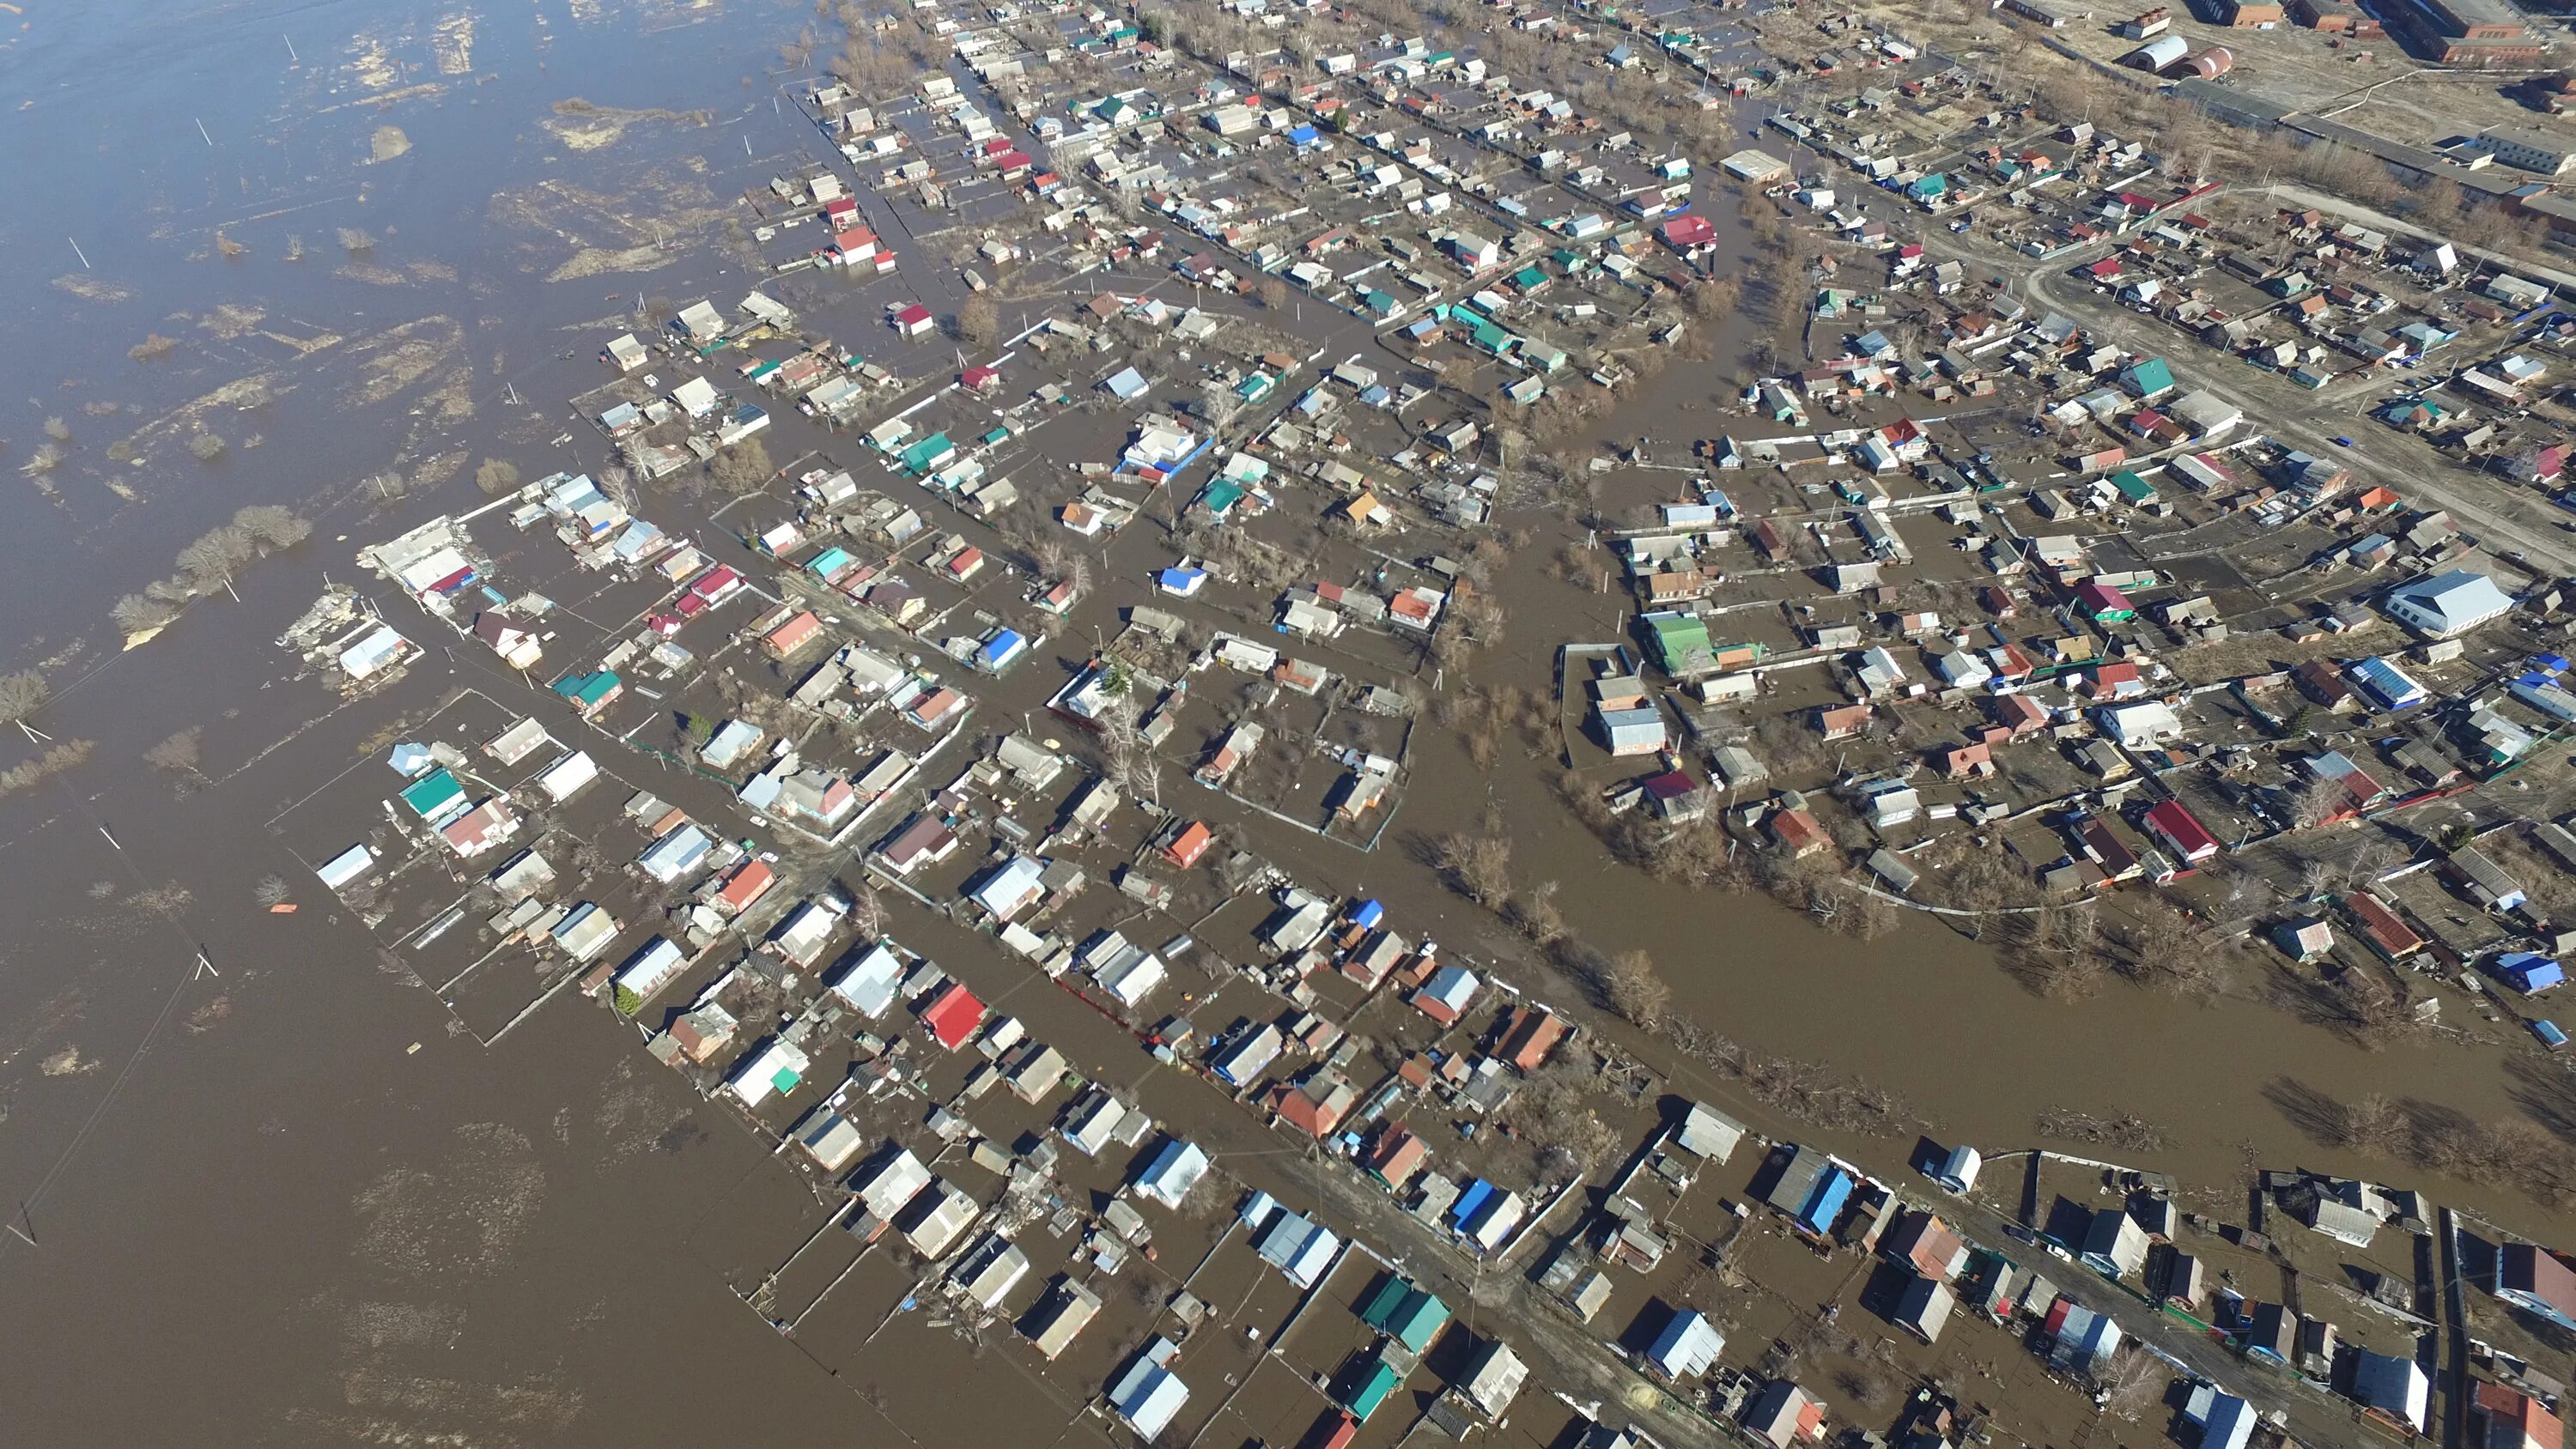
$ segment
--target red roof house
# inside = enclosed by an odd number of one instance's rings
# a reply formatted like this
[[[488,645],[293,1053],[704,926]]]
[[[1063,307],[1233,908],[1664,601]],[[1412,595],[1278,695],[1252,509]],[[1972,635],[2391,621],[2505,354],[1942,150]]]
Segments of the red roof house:
[[[1812,815],[1802,809],[1776,810],[1769,818],[1766,826],[1780,847],[1794,857],[1802,857],[1827,847],[1831,842],[1830,836]]]
[[[2145,684],[2138,666],[2133,662],[2121,661],[2098,665],[2087,672],[2087,691],[2095,699],[2122,698],[2144,692]]]
[[[953,1051],[962,1047],[981,1025],[985,1014],[984,1004],[960,983],[952,982],[940,990],[920,1014],[921,1021],[944,1048]]]
[[[1706,215],[1686,214],[1663,222],[1658,228],[1659,235],[1668,246],[1681,249],[1707,244],[1714,240],[1714,225]]]
[[[2074,592],[2075,601],[2081,611],[2089,617],[2105,622],[2114,622],[2134,616],[2134,608],[2124,594],[2116,588],[2099,582],[2089,581],[2077,586]]]
[[[2149,809],[2142,820],[2145,828],[2186,864],[2196,864],[2217,854],[2220,848],[2219,842],[2179,801],[2167,800]]]
[[[2368,892],[2354,892],[2343,897],[2342,903],[2359,928],[2359,934],[2374,950],[2393,963],[2422,950],[2423,939],[2377,898]]]

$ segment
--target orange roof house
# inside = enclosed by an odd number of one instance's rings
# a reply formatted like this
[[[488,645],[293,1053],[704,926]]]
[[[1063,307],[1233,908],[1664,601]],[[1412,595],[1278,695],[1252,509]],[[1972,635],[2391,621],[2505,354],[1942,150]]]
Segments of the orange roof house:
[[[1379,1134],[1361,1160],[1361,1166],[1393,1190],[1400,1192],[1424,1169],[1429,1153],[1427,1145],[1403,1126],[1391,1126]]]
[[[1524,1073],[1536,1070],[1565,1035],[1566,1028],[1562,1019],[1541,1007],[1517,1006],[1505,1013],[1501,1046],[1497,1054]]]
[[[771,630],[763,639],[763,648],[775,658],[784,658],[792,654],[820,632],[820,621],[811,610],[800,612]]]
[[[715,907],[724,914],[738,916],[761,898],[775,884],[776,876],[774,870],[764,862],[755,859],[744,863],[733,871],[718,891],[714,900]]]
[[[1173,864],[1184,869],[1193,867],[1214,843],[1213,833],[1205,823],[1192,821],[1162,849],[1164,856]]]

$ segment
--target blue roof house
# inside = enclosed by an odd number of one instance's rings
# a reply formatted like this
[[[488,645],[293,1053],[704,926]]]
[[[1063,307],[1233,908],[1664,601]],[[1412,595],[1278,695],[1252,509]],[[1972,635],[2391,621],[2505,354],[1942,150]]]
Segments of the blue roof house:
[[[2512,952],[2499,957],[2491,968],[2492,974],[2524,995],[2534,995],[2563,983],[2565,976],[2564,970],[2556,960],[2530,952]]]

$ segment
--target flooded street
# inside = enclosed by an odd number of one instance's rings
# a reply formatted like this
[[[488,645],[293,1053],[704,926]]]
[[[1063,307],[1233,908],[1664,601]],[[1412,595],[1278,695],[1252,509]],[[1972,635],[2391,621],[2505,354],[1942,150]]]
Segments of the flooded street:
[[[8,670],[45,665],[56,699],[0,751],[0,771],[79,741],[86,760],[0,793],[0,850],[13,926],[0,946],[0,1208],[24,1204],[0,1249],[0,1309],[23,1326],[0,1378],[25,1443],[158,1442],[184,1426],[214,1443],[516,1446],[707,1442],[1126,1443],[1083,1399],[1138,1343],[1095,1335],[1040,1375],[1017,1342],[975,1343],[901,1304],[913,1267],[883,1249],[861,1257],[778,1146],[645,1055],[638,1032],[569,992],[485,1048],[386,942],[314,881],[312,851],[379,825],[387,751],[471,690],[526,703],[532,681],[441,638],[398,686],[348,704],[302,678],[276,641],[325,583],[360,578],[356,549],[477,504],[478,464],[605,469],[615,455],[569,399],[599,384],[598,346],[660,301],[736,297],[755,284],[742,196],[828,152],[770,75],[811,8],[781,0],[560,0],[498,12],[431,5],[232,3],[180,16],[115,0],[71,14],[0,15],[0,107],[14,187],[0,242],[16,261],[0,528],[13,543]],[[1555,881],[1573,933],[1600,950],[1650,952],[1683,1015],[1760,1051],[1817,1063],[1893,1090],[1943,1140],[2027,1146],[2042,1109],[2144,1118],[2168,1145],[2132,1164],[2235,1193],[2252,1167],[2372,1168],[2315,1146],[2263,1093],[2283,1075],[2335,1096],[2414,1095],[2486,1119],[2522,1112],[2503,1061],[2435,1038],[2373,1052],[2253,1001],[2195,1005],[2119,985],[2070,1005],[2024,991],[1984,946],[1917,914],[1868,943],[1834,934],[1762,896],[1687,889],[1618,864],[1555,794],[1556,739],[1513,731],[1488,769],[1427,715],[1411,730],[1402,811],[1371,851],[1173,780],[1166,797],[1315,888],[1383,900],[1392,918],[1564,1001],[1579,996],[1426,863],[1434,841],[1500,812],[1520,882]],[[891,932],[1192,1138],[1247,1184],[1325,1198],[1320,1165],[1140,1046],[1136,1033],[960,923],[904,904]],[[1495,520],[1528,535],[1497,579],[1509,626],[1468,682],[1550,697],[1562,641],[1617,641],[1625,605],[1557,576],[1572,509],[1530,507]],[[292,505],[315,529],[128,651],[111,611],[164,575],[189,541],[251,504]],[[1156,520],[1107,543],[1081,626],[981,693],[978,735],[1041,713],[1083,658],[1091,622],[1148,602],[1177,544]],[[1197,1343],[1206,1414],[1238,1387],[1220,1432],[1294,1443],[1319,1401],[1278,1362],[1233,1341]],[[1731,366],[1679,361],[1592,433],[1677,465],[1737,384]],[[502,560],[613,630],[627,602],[582,582],[539,534]],[[1233,1227],[1205,1213],[1168,1228],[1140,1299],[1179,1284]],[[1219,1257],[1193,1292],[1276,1319],[1296,1300],[1276,1277]],[[1696,1066],[1669,1085],[1856,1156],[1904,1153],[1779,1118]],[[2510,1194],[2427,1181],[2428,1191],[2545,1238],[2570,1225]],[[882,295],[810,280],[816,310],[875,349]],[[738,563],[754,556],[676,488],[646,498]],[[1683,473],[1623,470],[1605,478],[1603,508],[1649,502]],[[1319,306],[1266,320],[1319,350],[1351,334]],[[916,291],[945,311],[965,292],[923,242]],[[1247,938],[1263,909],[1215,898],[1202,917]],[[537,979],[516,966],[488,989],[505,1020]],[[857,457],[856,443],[790,416],[779,431]],[[722,793],[672,770],[643,782],[682,800]],[[918,1104],[891,1099],[874,1135],[916,1131]],[[1557,1420],[1534,1414],[1496,1440],[1544,1445]],[[1043,1130],[1047,1113],[985,1104],[1013,1132]],[[791,1336],[769,1322],[822,1300]],[[1109,1183],[1127,1159],[1076,1166]],[[1094,420],[1111,452],[1126,422]],[[151,1364],[141,1391],[110,1376]],[[957,525],[999,555],[996,530]]]

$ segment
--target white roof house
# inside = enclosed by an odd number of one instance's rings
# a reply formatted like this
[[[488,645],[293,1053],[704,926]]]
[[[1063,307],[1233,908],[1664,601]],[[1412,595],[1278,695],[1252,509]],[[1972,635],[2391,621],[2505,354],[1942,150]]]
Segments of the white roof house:
[[[1955,1294],[1948,1284],[1938,1279],[1919,1275],[1906,1287],[1894,1321],[1928,1343],[1936,1341],[1957,1303]]]
[[[620,928],[610,913],[587,901],[577,904],[552,931],[553,940],[576,962],[586,962],[599,954],[617,934]]]
[[[523,717],[485,744],[484,749],[503,765],[515,765],[540,746],[551,742],[551,737],[539,721]]]
[[[1696,1310],[1684,1310],[1675,1313],[1648,1349],[1647,1357],[1657,1370],[1672,1379],[1687,1379],[1703,1373],[1715,1363],[1724,1343],[1723,1334],[1711,1320]]]
[[[874,946],[830,983],[829,990],[854,1009],[869,1017],[880,1017],[894,1005],[903,973],[902,964],[882,942]]]
[[[2102,707],[2094,711],[2096,721],[2103,734],[2123,745],[2134,748],[2152,747],[2181,737],[2183,730],[2179,719],[2171,707],[2159,700],[2140,700]]]
[[[1963,1144],[1954,1148],[1928,1175],[1947,1191],[1963,1195],[1972,1191],[1982,1168],[1982,1156],[1975,1148]]]
[[[2464,570],[2456,570],[2395,588],[2384,597],[2381,607],[2399,622],[2432,638],[2452,638],[2511,611],[2513,601],[2488,576]]]
[[[737,1068],[726,1084],[726,1089],[747,1107],[756,1108],[774,1095],[783,1096],[793,1092],[801,1082],[803,1073],[812,1063],[803,1050],[780,1038],[773,1038],[759,1051]]]
[[[999,1233],[988,1233],[952,1270],[948,1280],[973,1303],[987,1311],[995,1310],[1006,1296],[1029,1272],[1031,1264],[1025,1252]]]
[[[373,870],[375,857],[369,847],[362,843],[353,846],[323,864],[316,872],[319,879],[329,888],[336,890]]]
[[[2365,1350],[2359,1353],[2353,1376],[2353,1394],[2364,1406],[2419,1433],[2426,1429],[2430,1382],[2421,1367],[2411,1358],[2382,1355]]]
[[[1744,1125],[1731,1117],[1701,1103],[1692,1102],[1674,1133],[1673,1142],[1682,1149],[1706,1160],[1724,1163],[1747,1133]]]
[[[766,944],[779,956],[798,965],[810,967],[819,960],[830,938],[840,924],[838,915],[820,902],[810,901],[800,904],[790,916],[775,929]]]
[[[671,400],[693,417],[703,417],[715,410],[719,403],[719,398],[714,386],[702,376],[691,378],[673,389],[670,394]]]
[[[1205,1152],[1194,1144],[1178,1139],[1169,1139],[1134,1184],[1138,1193],[1177,1210],[1210,1169],[1210,1162]]]
[[[1083,1284],[1062,1276],[1037,1308],[1022,1319],[1020,1328],[1043,1358],[1053,1362],[1098,1314],[1103,1306],[1098,1294]]]
[[[1086,1154],[1095,1156],[1118,1138],[1122,1126],[1131,1110],[1106,1092],[1095,1091],[1076,1104],[1067,1120],[1063,1135],[1069,1143]]]
[[[980,1213],[974,1199],[944,1179],[934,1178],[913,1199],[896,1222],[915,1251],[928,1258],[938,1258],[971,1226]]]
[[[1045,866],[1034,858],[1020,854],[989,873],[985,880],[970,892],[970,897],[998,920],[1007,922],[1034,904],[1044,893],[1042,879]]]
[[[678,976],[687,963],[687,956],[678,946],[665,937],[657,935],[633,953],[614,978],[614,986],[633,995],[641,1002],[647,1000]]]
[[[1106,1398],[1119,1417],[1142,1439],[1150,1443],[1160,1435],[1188,1399],[1189,1389],[1163,1365],[1178,1351],[1168,1339],[1157,1338],[1107,1388]]]
[[[569,800],[584,787],[596,779],[600,773],[596,763],[585,751],[576,750],[550,766],[538,776],[536,782],[552,801],[559,803]]]
[[[1279,1270],[1300,1288],[1312,1288],[1336,1260],[1342,1248],[1341,1240],[1327,1228],[1300,1215],[1282,1210],[1273,1215],[1254,1241],[1257,1254]]]
[[[702,341],[712,339],[722,334],[726,324],[722,313],[708,301],[703,299],[684,308],[677,314],[676,323],[692,337]]]
[[[1133,1008],[1141,1004],[1150,993],[1167,979],[1167,968],[1156,954],[1141,952],[1113,963],[1105,964],[1094,976],[1102,989],[1125,1006]]]
[[[1473,1360],[1461,1387],[1465,1397],[1489,1418],[1499,1419],[1523,1386],[1528,1374],[1527,1366],[1508,1344],[1497,1340],[1487,1343]]]
[[[792,1134],[797,1142],[816,1163],[828,1171],[836,1172],[847,1166],[857,1155],[866,1142],[858,1129],[828,1106],[817,1106],[798,1123]]]
[[[1211,1068],[1223,1080],[1237,1087],[1251,1084],[1282,1050],[1282,1033],[1274,1022],[1245,1034],[1211,1062]]]
[[[849,1184],[859,1196],[866,1210],[881,1220],[891,1221],[932,1181],[929,1171],[908,1148],[901,1148],[855,1175]]]
[[[1499,1248],[1526,1219],[1528,1202],[1518,1192],[1506,1191],[1491,1194],[1462,1225],[1463,1234],[1480,1251],[1490,1253]]]
[[[712,843],[703,830],[693,823],[685,823],[676,827],[651,845],[638,859],[638,865],[657,881],[667,884],[694,870],[712,849]]]

